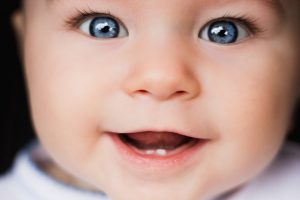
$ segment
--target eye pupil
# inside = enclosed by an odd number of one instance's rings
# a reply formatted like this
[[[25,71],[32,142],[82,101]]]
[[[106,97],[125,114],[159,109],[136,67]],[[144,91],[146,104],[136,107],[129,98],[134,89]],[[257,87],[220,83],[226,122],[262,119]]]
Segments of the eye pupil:
[[[108,26],[104,26],[106,27],[103,27],[101,31],[104,33],[107,33],[110,29],[110,27]]]
[[[221,37],[224,37],[228,35],[228,31],[224,30],[222,30],[217,34]]]
[[[219,21],[212,23],[209,28],[208,34],[210,41],[217,43],[226,44],[232,43],[236,41],[238,37],[238,32],[237,28],[235,24],[229,21]]]
[[[91,21],[89,29],[90,29],[90,34],[95,37],[100,38],[113,38],[118,37],[119,33],[119,26],[118,22],[113,19],[109,17],[97,17]]]

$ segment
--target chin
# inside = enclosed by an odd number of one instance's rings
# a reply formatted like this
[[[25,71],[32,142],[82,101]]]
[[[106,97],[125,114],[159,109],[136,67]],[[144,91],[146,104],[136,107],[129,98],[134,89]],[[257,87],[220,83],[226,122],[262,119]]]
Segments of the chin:
[[[170,185],[163,183],[154,183],[150,184],[144,183],[128,184],[127,182],[121,183],[117,185],[112,186],[111,190],[107,192],[108,196],[113,200],[206,200],[211,199],[207,193],[207,190],[200,190],[199,186],[180,183],[179,181]]]

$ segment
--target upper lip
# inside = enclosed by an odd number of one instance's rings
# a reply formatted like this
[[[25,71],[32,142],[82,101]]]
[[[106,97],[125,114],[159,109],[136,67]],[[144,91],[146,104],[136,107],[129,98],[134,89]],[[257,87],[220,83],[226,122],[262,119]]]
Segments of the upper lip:
[[[191,132],[179,130],[169,129],[163,128],[165,129],[161,129],[145,128],[139,128],[141,129],[127,130],[122,130],[106,131],[107,133],[124,134],[138,133],[149,132],[166,133],[166,132],[170,133],[174,133],[185,136],[197,139],[209,139],[205,137],[200,136],[202,135],[200,134],[199,134]]]

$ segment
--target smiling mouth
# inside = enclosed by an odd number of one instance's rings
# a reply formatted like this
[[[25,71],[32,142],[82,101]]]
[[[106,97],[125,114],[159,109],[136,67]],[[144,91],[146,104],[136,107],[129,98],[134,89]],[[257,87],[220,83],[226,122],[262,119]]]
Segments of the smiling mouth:
[[[184,151],[189,149],[203,141],[202,139],[196,138],[191,137],[172,132],[164,132],[142,131],[144,132],[139,132],[124,134],[126,133],[117,134],[119,141],[139,155],[143,157],[153,158],[158,157],[162,158],[162,157],[166,158],[174,155],[179,154]]]
[[[211,138],[197,138],[193,136],[197,133],[185,133],[181,134],[178,132],[159,130],[140,130],[142,131],[128,132],[126,133],[106,132],[116,148],[117,151],[116,158],[124,168],[126,168],[133,173],[142,175],[142,177],[150,175],[153,177],[160,177],[169,174],[175,174],[180,171],[185,171],[188,167],[197,166],[194,164],[201,160],[205,154],[205,149]]]

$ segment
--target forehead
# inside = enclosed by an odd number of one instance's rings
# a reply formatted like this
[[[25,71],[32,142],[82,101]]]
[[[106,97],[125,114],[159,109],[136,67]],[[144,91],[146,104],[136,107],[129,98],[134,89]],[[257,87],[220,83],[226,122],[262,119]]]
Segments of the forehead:
[[[283,11],[283,7],[280,1],[278,0],[252,0],[250,1],[254,3],[259,3],[264,5],[269,8],[278,12],[278,13],[282,13]],[[204,5],[212,4],[216,4],[233,3],[239,1],[249,1],[251,0],[196,0],[198,1],[194,1],[194,3],[200,3]],[[87,2],[93,2],[106,3],[104,2],[111,3],[120,3],[124,5],[124,4],[141,3],[140,0],[85,0],[85,4]],[[74,2],[77,0],[45,0],[48,4],[52,4],[69,1],[70,4],[72,1]],[[183,3],[185,2],[183,1],[182,1]],[[176,0],[172,0],[174,1]]]

